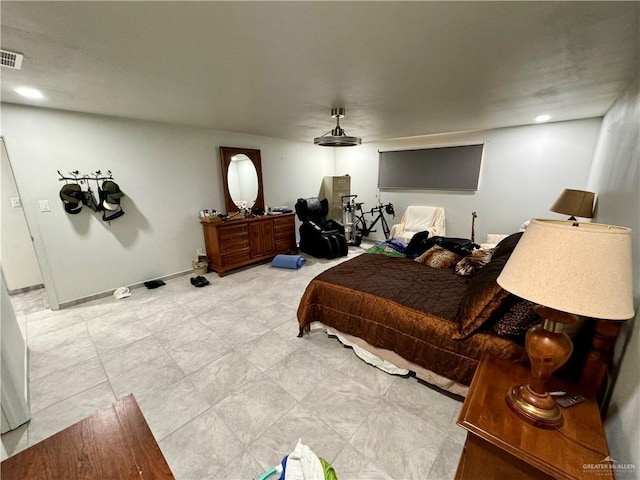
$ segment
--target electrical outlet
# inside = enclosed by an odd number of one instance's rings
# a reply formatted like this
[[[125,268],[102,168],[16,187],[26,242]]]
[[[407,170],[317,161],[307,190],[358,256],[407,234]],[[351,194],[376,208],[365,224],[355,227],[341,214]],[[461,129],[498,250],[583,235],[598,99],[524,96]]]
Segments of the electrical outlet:
[[[50,206],[48,200],[39,200],[38,203],[39,203],[40,211],[43,212],[49,212],[51,211]]]
[[[21,202],[19,197],[12,197],[14,198],[10,198],[12,208],[20,208],[21,206]]]

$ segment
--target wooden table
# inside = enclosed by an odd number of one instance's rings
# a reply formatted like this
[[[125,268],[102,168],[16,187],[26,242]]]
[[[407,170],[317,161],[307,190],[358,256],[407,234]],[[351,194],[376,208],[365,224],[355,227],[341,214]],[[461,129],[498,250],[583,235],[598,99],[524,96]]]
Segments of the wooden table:
[[[151,432],[132,394],[118,401],[109,408],[83,420],[7,459],[0,464],[0,471],[3,480],[19,479],[24,480],[95,479],[149,479],[168,480],[174,477]]]
[[[457,423],[468,431],[466,443],[456,474],[456,479],[551,479],[593,479],[601,480],[614,478],[608,461],[603,461],[609,454],[597,403],[593,398],[587,398],[585,402],[562,410],[565,422],[559,429],[547,430],[536,427],[526,422],[510,410],[505,401],[505,394],[510,386],[529,382],[529,369],[485,353],[478,367],[466,398]],[[551,388],[579,394],[577,387],[554,379]]]

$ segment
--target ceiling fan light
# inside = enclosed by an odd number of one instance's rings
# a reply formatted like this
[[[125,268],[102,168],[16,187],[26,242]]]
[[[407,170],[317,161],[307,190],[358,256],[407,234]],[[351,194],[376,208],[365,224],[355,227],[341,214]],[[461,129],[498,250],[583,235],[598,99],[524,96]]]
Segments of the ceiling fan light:
[[[339,147],[356,146],[361,145],[362,141],[360,137],[355,137],[347,136],[344,130],[340,127],[339,120],[345,116],[345,109],[341,107],[339,108],[331,108],[331,116],[336,119],[337,123],[336,127],[325,135],[314,138],[314,144],[321,146]]]
[[[361,145],[361,138],[348,136],[344,135],[345,136],[328,136],[318,137],[314,138],[314,144],[321,146],[342,147],[352,146],[356,146]]]

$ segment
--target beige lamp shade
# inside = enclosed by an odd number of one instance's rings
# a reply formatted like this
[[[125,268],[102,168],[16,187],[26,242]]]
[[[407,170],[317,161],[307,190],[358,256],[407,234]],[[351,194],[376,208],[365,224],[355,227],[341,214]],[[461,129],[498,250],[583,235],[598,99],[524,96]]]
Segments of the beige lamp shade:
[[[538,304],[564,312],[601,319],[616,320],[625,320],[633,317],[631,229],[600,224],[540,219],[532,219],[497,280],[498,284],[507,291]]]
[[[595,197],[595,193],[587,191],[570,189],[565,189],[552,206],[550,210],[554,212],[568,215],[575,217],[592,218],[593,214]]]

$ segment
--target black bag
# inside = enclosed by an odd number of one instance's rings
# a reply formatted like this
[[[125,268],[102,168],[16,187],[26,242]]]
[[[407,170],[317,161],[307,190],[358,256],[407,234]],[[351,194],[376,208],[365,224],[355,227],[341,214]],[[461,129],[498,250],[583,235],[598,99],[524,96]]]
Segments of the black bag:
[[[409,243],[405,252],[408,257],[417,257],[435,245],[442,247],[463,257],[471,254],[473,250],[480,247],[474,243],[470,239],[451,237],[446,237],[440,236],[428,237],[428,231],[416,233]]]
[[[411,239],[408,244],[404,253],[405,253],[407,257],[413,258],[417,257],[433,246],[433,242],[429,242],[429,231],[424,231],[415,234]]]
[[[440,246],[463,257],[471,254],[475,249],[480,247],[469,239],[464,238],[446,237],[431,237],[435,242],[435,244]]]

